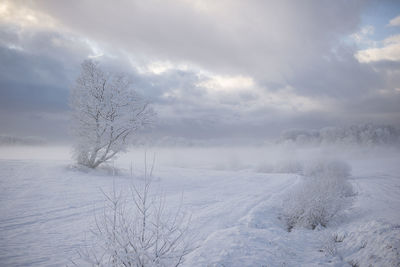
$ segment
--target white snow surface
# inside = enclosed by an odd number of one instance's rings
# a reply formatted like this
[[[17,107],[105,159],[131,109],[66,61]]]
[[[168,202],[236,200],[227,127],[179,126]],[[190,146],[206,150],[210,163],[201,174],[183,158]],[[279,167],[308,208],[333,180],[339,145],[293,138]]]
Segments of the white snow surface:
[[[213,148],[151,149],[147,154],[149,159],[156,152],[156,161],[152,185],[153,191],[165,194],[168,207],[173,209],[181,205],[192,217],[190,226],[195,249],[185,257],[184,266],[400,266],[400,152],[396,150],[379,149],[311,148],[298,150],[292,147],[255,147],[249,148]],[[26,148],[22,147],[0,147],[0,266],[73,266],[73,261],[82,267],[77,251],[90,241],[90,230],[94,225],[94,214],[104,206],[104,194],[100,191],[111,192],[113,182],[123,194],[132,183],[140,183],[143,172],[144,149],[138,149],[122,156],[112,163],[115,168],[107,167],[92,171],[84,171],[73,166],[70,158],[69,147]],[[289,233],[284,221],[280,219],[285,197],[301,183],[304,178],[298,168],[293,172],[293,164],[281,163],[311,161],[315,159],[340,158],[352,167],[350,181],[356,194],[349,199],[349,204],[326,228],[318,226],[315,230],[295,228]]]

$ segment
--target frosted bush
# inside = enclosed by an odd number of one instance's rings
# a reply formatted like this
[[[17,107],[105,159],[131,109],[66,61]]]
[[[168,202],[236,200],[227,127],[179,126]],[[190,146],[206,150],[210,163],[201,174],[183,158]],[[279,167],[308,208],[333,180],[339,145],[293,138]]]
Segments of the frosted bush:
[[[334,160],[329,161],[316,161],[310,162],[306,164],[303,173],[306,178],[307,176],[307,183],[314,183],[319,184],[320,187],[324,188],[330,192],[334,192],[336,194],[341,197],[347,197],[353,195],[353,190],[351,184],[347,181],[350,176],[351,170],[350,166],[346,163],[342,161]]]
[[[186,255],[192,251],[193,241],[188,234],[189,218],[179,208],[174,211],[170,211],[166,210],[165,198],[161,196],[152,197],[150,190],[150,179],[145,176],[144,183],[142,188],[132,187],[131,198],[123,198],[121,194],[117,194],[114,187],[112,194],[104,194],[106,202],[103,212],[96,216],[96,227],[92,230],[93,238],[93,245],[89,245],[86,249],[81,249],[79,253],[81,258],[81,263],[87,263],[93,266],[131,266],[144,267],[149,266],[153,267],[172,266],[178,266],[182,264]]]
[[[326,227],[335,215],[343,208],[346,203],[346,198],[353,194],[352,186],[348,181],[350,171],[350,167],[345,162],[332,161],[327,162],[314,162],[305,167],[304,173],[305,175],[304,180],[287,198],[284,203],[283,216],[284,217],[289,231],[294,227],[299,226],[314,229],[318,226]]]
[[[314,177],[322,176],[325,177],[332,176],[336,177],[340,177],[347,178],[350,174],[350,170],[351,172],[350,166],[346,163],[342,161],[324,161],[320,160],[322,161],[315,161],[309,162],[305,164],[304,173],[305,176]]]

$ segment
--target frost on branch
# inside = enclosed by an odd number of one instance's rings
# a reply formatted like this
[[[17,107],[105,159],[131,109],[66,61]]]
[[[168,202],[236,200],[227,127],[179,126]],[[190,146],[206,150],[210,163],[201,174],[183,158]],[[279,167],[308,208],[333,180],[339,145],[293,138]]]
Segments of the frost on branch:
[[[95,168],[110,159],[118,153],[125,150],[130,140],[138,130],[151,123],[154,117],[154,113],[148,105],[131,87],[131,83],[126,75],[120,74],[107,73],[101,70],[96,62],[89,60],[82,62],[82,69],[79,77],[77,78],[75,86],[71,89],[70,105],[72,109],[72,126],[75,139],[75,157],[78,163],[91,168]]]
[[[131,197],[124,198],[121,193],[117,194],[114,185],[112,194],[104,194],[106,201],[103,212],[96,215],[96,226],[92,231],[94,244],[79,251],[81,263],[88,263],[93,266],[134,266],[139,267],[154,266],[178,266],[182,264],[186,255],[194,249],[192,237],[189,233],[189,225],[190,219],[179,207],[174,210],[166,209],[166,199],[162,196],[152,194],[150,188],[151,176],[145,175],[142,187],[132,186],[131,191]]]

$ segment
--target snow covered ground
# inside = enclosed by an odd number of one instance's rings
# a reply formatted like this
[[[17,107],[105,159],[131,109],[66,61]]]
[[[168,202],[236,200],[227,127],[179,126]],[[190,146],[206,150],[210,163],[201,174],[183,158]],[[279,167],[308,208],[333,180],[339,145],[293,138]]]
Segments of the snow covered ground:
[[[156,160],[152,189],[167,195],[167,205],[171,208],[178,207],[182,201],[183,209],[191,214],[191,231],[195,236],[195,248],[185,259],[184,266],[371,266],[400,266],[400,153],[395,149],[369,149],[269,147],[235,148],[153,148],[147,153],[149,158],[156,152]],[[111,192],[114,180],[117,190],[125,191],[132,183],[138,184],[143,170],[144,150],[140,149],[122,156],[114,162],[116,175],[111,167],[87,172],[72,167],[69,157],[69,147],[0,147],[0,266],[71,266],[73,261],[79,261],[77,250],[87,244],[94,221],[94,214],[104,206],[104,196],[101,191]],[[282,215],[285,199],[304,181],[300,165],[313,160],[328,160],[332,158],[347,162],[352,168],[350,180],[355,194],[348,199],[348,203],[326,227],[318,227],[314,230],[298,227],[289,232]]]

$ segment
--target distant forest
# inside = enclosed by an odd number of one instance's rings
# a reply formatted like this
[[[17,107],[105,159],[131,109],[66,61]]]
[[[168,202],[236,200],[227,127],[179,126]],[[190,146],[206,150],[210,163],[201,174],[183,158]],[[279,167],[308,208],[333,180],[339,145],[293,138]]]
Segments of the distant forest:
[[[394,126],[386,125],[363,124],[361,125],[355,125],[344,127],[326,127],[319,130],[291,130],[283,132],[278,140],[278,143],[315,144],[313,145],[334,144],[347,144],[370,145],[389,145],[400,144],[400,129]]]

